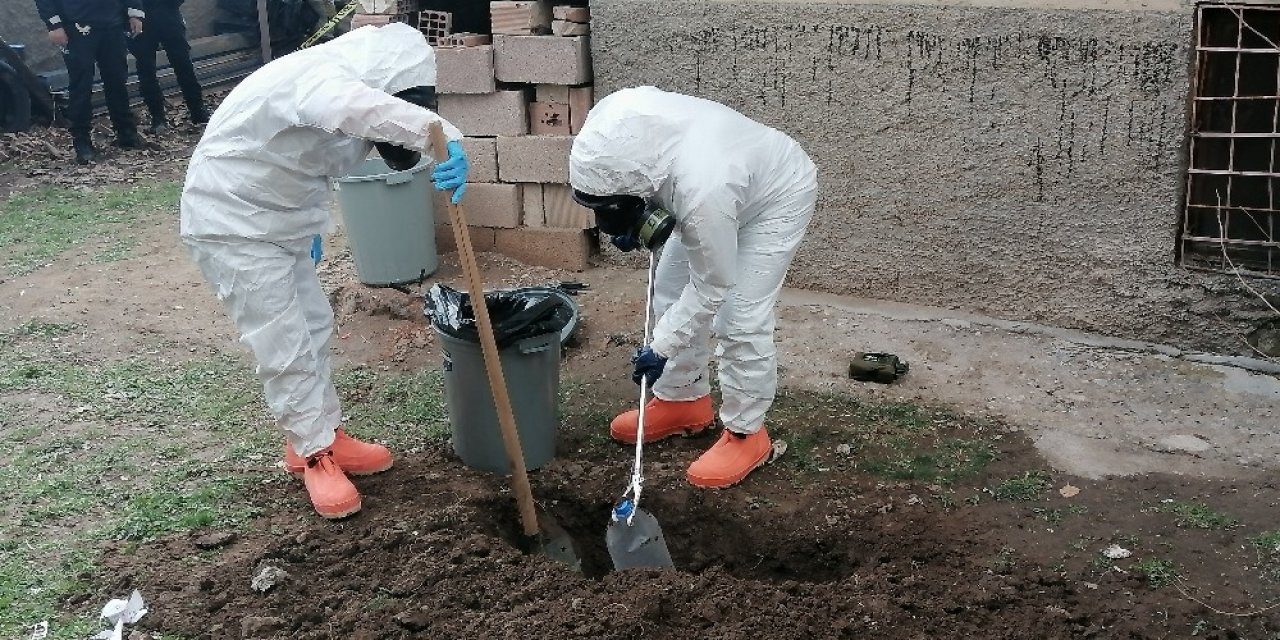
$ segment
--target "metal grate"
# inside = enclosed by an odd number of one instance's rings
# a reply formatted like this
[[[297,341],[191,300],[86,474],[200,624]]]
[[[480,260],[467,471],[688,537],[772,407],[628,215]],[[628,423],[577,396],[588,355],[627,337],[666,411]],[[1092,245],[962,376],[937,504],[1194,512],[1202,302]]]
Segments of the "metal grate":
[[[425,36],[429,45],[434,46],[444,44],[445,39],[452,31],[452,14],[448,12],[425,10],[419,12],[418,28]]]
[[[1186,197],[1179,252],[1184,266],[1221,271],[1237,270],[1259,276],[1280,278],[1280,242],[1276,234],[1280,210],[1280,98],[1280,5],[1237,5],[1216,3],[1197,6],[1197,33]]]

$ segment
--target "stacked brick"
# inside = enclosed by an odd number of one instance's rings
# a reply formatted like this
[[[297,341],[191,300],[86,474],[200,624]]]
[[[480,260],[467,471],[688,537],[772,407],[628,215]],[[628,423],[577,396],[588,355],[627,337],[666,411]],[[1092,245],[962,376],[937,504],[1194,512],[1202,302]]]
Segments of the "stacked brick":
[[[548,0],[512,0],[490,2],[493,35],[452,34],[437,49],[439,112],[467,134],[463,144],[472,164],[464,204],[476,251],[495,251],[526,263],[555,268],[581,270],[599,245],[592,212],[574,203],[568,183],[568,160],[572,142],[594,101],[587,7],[554,6]],[[442,250],[452,250],[452,231],[443,223],[436,233]],[[436,210],[442,212],[446,203],[440,194]]]
[[[410,15],[416,13],[416,0],[362,0],[351,19],[351,28],[356,29],[368,25],[383,26],[392,22],[409,22]]]

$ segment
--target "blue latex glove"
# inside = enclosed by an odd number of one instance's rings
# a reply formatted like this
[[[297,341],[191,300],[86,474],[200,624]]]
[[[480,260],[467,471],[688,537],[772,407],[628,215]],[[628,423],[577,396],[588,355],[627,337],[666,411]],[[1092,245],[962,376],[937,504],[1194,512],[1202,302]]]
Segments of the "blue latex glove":
[[[611,244],[624,252],[629,252],[640,248],[641,246],[638,236],[630,235],[619,235],[611,236]]]
[[[667,359],[646,346],[638,349],[632,360],[634,366],[633,381],[639,385],[642,379],[647,377],[650,387],[656,382],[663,372]]]
[[[452,203],[456,204],[460,202],[465,191],[466,181],[470,164],[459,141],[450,141],[446,146],[450,156],[447,160],[437,163],[432,175],[437,191],[453,190]]]
[[[321,235],[318,234],[313,237],[311,249],[311,256],[313,259],[314,263],[318,265],[323,256]]]

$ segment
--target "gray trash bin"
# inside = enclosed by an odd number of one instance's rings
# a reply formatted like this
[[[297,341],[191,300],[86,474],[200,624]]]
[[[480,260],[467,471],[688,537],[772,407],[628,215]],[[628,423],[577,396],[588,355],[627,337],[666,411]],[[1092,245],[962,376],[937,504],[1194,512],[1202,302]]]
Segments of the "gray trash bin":
[[[507,474],[511,472],[498,421],[494,399],[488,379],[482,349],[479,344],[448,335],[437,328],[436,333],[442,343],[445,392],[454,449],[464,464],[473,468],[499,474]],[[558,425],[559,368],[561,359],[560,333],[553,332],[520,340],[500,350],[500,358],[527,469],[536,469],[553,459],[555,454]]]
[[[416,166],[405,171],[392,171],[380,157],[366,160],[353,174],[334,180],[358,279],[366,285],[385,286],[420,281],[435,272],[438,266],[431,179],[428,170],[433,164],[426,157]]]

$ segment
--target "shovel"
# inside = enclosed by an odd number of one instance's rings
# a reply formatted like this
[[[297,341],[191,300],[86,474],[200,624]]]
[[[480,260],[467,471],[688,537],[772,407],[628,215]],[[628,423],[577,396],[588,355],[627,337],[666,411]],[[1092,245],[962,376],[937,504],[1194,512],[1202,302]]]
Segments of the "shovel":
[[[538,509],[533,497],[509,395],[499,357],[497,345],[484,295],[482,279],[476,262],[463,207],[450,201],[447,206],[460,261],[468,287],[480,339],[486,371],[493,394],[504,446],[512,469],[511,485],[518,506],[522,530],[524,551],[531,553],[539,553],[551,559],[568,564],[575,571],[581,571],[581,564],[572,540],[550,515]],[[432,150],[437,163],[448,159],[447,141],[439,123],[431,123],[429,133]]]
[[[647,378],[642,378],[640,384],[640,400],[635,458],[630,486],[612,512],[606,533],[606,543],[612,561],[616,570],[631,568],[669,568],[674,566],[665,542],[661,527],[651,514],[639,508],[640,495],[643,483],[642,464],[646,403],[648,392]],[[646,307],[644,344],[648,346],[651,336],[652,301],[657,261],[652,250],[649,255],[648,288],[646,294]]]

